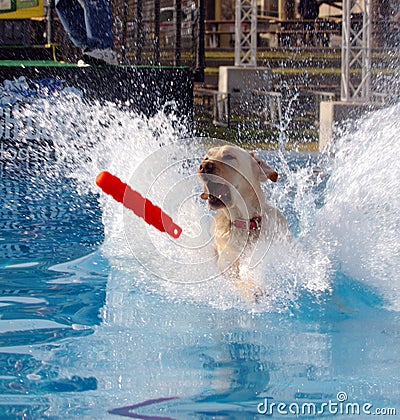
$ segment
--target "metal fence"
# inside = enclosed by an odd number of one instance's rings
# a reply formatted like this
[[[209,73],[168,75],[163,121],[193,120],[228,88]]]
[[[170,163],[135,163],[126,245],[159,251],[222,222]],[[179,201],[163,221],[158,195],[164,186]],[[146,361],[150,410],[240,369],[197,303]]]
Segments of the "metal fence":
[[[331,92],[305,90],[291,96],[284,95],[280,92],[261,90],[257,89],[247,93],[229,93],[206,89],[196,89],[194,92],[195,96],[194,100],[195,112],[199,120],[205,122],[210,121],[217,126],[231,128],[240,125],[256,128],[279,128],[284,121],[291,129],[302,128],[317,128],[319,123],[319,111],[321,101],[335,101],[335,93]],[[290,116],[284,115],[283,109],[290,110]]]
[[[205,66],[202,61],[201,22],[204,18],[204,3],[200,0],[175,0],[174,6],[164,6],[160,1],[136,0],[130,0],[124,1],[114,0],[114,32],[116,40],[116,47],[123,64],[148,65],[164,65],[187,66],[195,70]]]

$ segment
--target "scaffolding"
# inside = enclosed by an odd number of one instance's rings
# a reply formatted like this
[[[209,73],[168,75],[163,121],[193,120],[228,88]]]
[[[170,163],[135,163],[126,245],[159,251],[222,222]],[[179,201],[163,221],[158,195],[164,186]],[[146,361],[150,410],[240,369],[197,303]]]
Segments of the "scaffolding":
[[[342,46],[341,92],[341,97],[342,101],[353,102],[368,102],[371,98],[371,27],[372,23],[371,12],[371,0],[343,0]]]
[[[257,0],[236,0],[235,27],[235,66],[242,66],[255,67],[257,64]]]

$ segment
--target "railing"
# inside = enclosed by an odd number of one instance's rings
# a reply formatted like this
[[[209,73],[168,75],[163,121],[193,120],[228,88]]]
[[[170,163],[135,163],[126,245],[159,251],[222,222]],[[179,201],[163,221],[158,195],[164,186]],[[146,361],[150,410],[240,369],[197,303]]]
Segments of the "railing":
[[[317,19],[316,21],[290,20],[282,21],[275,19],[259,19],[257,26],[257,37],[259,46],[274,47],[318,46],[330,46],[331,37],[335,35],[340,36],[341,32],[341,22],[325,19]],[[234,45],[235,29],[235,20],[227,21],[205,20],[205,44],[209,49],[218,48],[232,48]],[[250,28],[243,27],[245,33],[250,31]]]
[[[195,106],[197,105],[203,114],[202,118],[199,112],[197,113],[200,119],[211,120],[215,126],[229,127],[233,127],[239,124],[246,126],[253,125],[251,126],[278,128],[283,120],[282,109],[288,98],[284,98],[281,92],[267,91],[256,89],[244,94],[242,93],[232,93],[222,92],[210,89],[199,88],[194,90],[195,100]],[[335,93],[331,92],[303,90],[297,94],[295,101],[291,106],[293,112],[291,118],[295,126],[297,120],[302,119],[308,128],[312,126],[317,127],[319,124],[319,111],[321,101],[335,101]]]
[[[253,90],[252,93],[257,99],[257,105],[253,112],[255,115],[260,117],[266,125],[279,125],[282,120],[282,94],[279,92],[275,92],[259,90]]]
[[[197,89],[194,91],[195,97],[195,102],[202,107],[203,111],[207,112],[212,116],[213,124],[218,126],[229,127],[235,124],[243,122],[244,123],[249,122],[266,125],[279,125],[282,118],[281,93],[277,92],[270,92],[259,90],[254,90],[246,94],[240,93],[230,93],[217,91],[209,89]]]
[[[49,26],[48,20],[44,18],[37,18],[33,19],[0,19],[0,60],[52,60],[57,61],[60,44],[64,44],[61,39],[56,39],[48,32]],[[51,27],[52,32],[56,28],[60,28],[60,24],[57,19],[53,19]]]
[[[341,47],[341,21],[337,19],[328,19],[322,18],[314,21],[298,20],[280,20],[273,18],[267,18],[259,17],[257,24],[257,32],[258,46],[274,48],[283,47],[287,48],[310,47]],[[205,20],[205,46],[210,49],[222,48],[230,49],[234,47],[235,27],[235,20],[227,21]],[[373,47],[382,47],[386,46],[398,48],[400,44],[400,23],[393,21],[378,20],[372,22],[373,28]],[[359,24],[357,16],[354,16],[352,22],[355,26]],[[250,28],[243,27],[244,32],[249,32]]]

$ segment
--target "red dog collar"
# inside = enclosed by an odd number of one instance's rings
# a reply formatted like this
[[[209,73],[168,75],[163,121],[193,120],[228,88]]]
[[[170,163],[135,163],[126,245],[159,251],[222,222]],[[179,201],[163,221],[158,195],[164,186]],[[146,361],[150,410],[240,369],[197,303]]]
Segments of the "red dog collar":
[[[251,231],[252,230],[260,229],[261,227],[261,222],[262,218],[260,215],[249,220],[245,219],[240,219],[240,218],[233,221],[232,224],[233,226],[239,229]]]

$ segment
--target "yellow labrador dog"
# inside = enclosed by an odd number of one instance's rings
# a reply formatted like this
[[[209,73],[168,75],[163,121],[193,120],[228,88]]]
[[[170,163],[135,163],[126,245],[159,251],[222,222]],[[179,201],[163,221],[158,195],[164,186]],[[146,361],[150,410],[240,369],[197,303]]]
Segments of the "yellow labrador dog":
[[[267,241],[285,240],[291,237],[287,222],[283,215],[275,208],[266,203],[261,183],[269,180],[276,182],[279,175],[263,161],[254,154],[235,146],[225,145],[224,146],[211,148],[204,157],[197,171],[199,177],[204,184],[204,191],[201,195],[202,199],[207,200],[211,210],[217,210],[211,230],[215,244],[218,260],[218,266],[221,271],[227,271],[230,277],[234,278],[237,285],[251,300],[256,300],[263,293],[251,280],[241,278],[239,262],[245,251],[252,247],[261,234]]]

